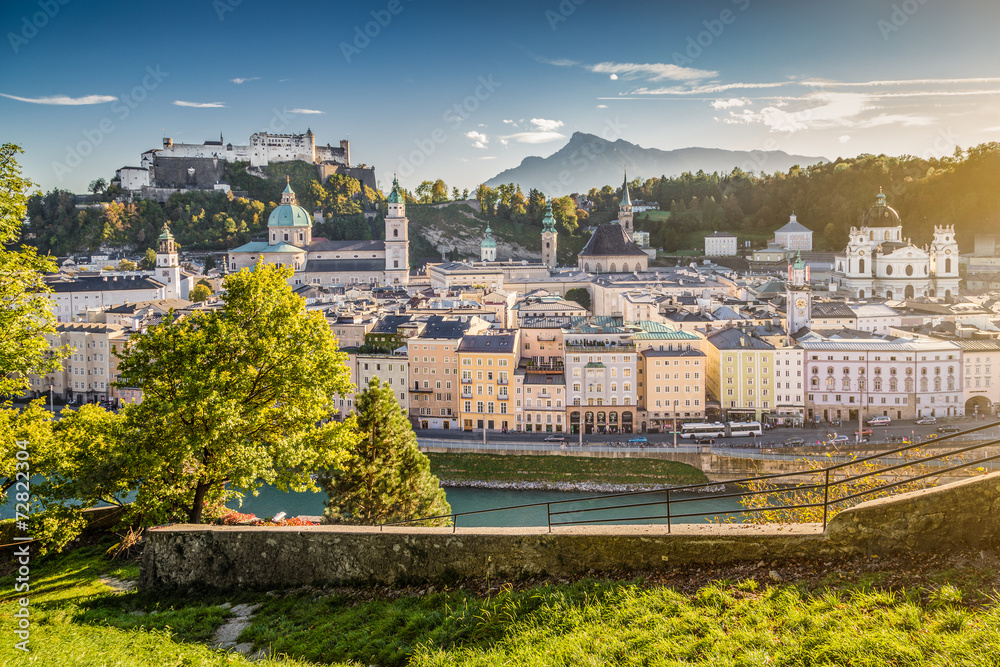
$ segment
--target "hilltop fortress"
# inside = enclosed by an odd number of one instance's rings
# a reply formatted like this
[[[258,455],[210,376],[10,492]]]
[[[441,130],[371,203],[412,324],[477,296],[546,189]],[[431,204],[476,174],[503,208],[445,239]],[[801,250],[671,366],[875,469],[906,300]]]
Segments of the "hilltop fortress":
[[[221,133],[217,141],[212,140],[199,144],[175,143],[172,138],[163,138],[163,147],[143,151],[138,166],[124,166],[116,171],[116,180],[124,190],[142,198],[164,199],[174,192],[185,190],[229,190],[224,178],[225,163],[248,162],[251,169],[260,169],[276,162],[303,161],[316,165],[322,182],[337,173],[350,176],[375,189],[376,183],[373,168],[351,166],[349,140],[341,140],[338,146],[318,145],[310,128],[303,134],[275,134],[260,132],[251,135],[248,144],[240,145],[225,142]]]

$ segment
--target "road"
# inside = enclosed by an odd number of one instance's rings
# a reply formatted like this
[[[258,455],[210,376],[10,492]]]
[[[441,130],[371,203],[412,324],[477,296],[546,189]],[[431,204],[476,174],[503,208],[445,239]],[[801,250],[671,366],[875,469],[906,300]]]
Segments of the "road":
[[[824,426],[796,428],[781,427],[768,431],[753,441],[768,444],[779,444],[789,438],[802,438],[807,445],[826,440],[836,435],[846,435],[853,439],[858,424],[854,423],[836,427]],[[975,422],[970,418],[957,418],[948,420],[941,420],[935,425],[918,425],[911,421],[896,422],[886,427],[875,427],[869,441],[874,442],[892,442],[892,438],[900,440],[904,437],[925,437],[934,433],[943,424],[955,424],[964,430],[987,422]],[[453,430],[417,430],[418,438],[422,440],[443,440],[470,443],[483,443],[482,431],[472,433]],[[487,433],[487,444],[514,443],[536,443],[541,446],[559,447],[558,443],[545,443],[546,433],[491,433]],[[638,434],[585,434],[583,440],[587,443],[604,443],[625,442]],[[673,434],[641,434],[653,446],[673,445]],[[749,444],[750,438],[720,438],[717,445],[740,442]],[[579,435],[567,435],[567,445],[579,444]],[[678,445],[692,445],[692,441],[677,437]]]

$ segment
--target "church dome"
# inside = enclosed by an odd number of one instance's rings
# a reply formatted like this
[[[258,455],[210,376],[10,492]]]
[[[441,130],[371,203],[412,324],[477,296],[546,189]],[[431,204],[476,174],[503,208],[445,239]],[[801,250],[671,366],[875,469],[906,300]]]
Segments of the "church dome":
[[[892,227],[901,226],[901,220],[898,212],[894,209],[886,205],[886,198],[881,189],[876,198],[876,204],[862,215],[861,226],[866,227]]]
[[[497,246],[496,242],[492,234],[492,231],[488,223],[485,234],[485,237],[481,244],[481,248],[496,248]]]
[[[288,183],[282,194],[282,203],[273,210],[269,216],[267,225],[270,227],[312,227],[312,219],[308,212],[302,207],[297,205],[295,194]]]

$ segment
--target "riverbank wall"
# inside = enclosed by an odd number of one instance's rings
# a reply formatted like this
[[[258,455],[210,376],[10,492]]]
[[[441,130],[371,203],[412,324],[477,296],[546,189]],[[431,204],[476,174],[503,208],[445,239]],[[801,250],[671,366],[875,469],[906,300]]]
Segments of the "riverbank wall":
[[[951,484],[866,502],[836,515],[823,530],[820,524],[775,525],[580,526],[552,528],[392,528],[320,526],[255,528],[195,525],[176,525],[147,530],[139,585],[146,589],[271,589],[310,585],[369,582],[386,584],[423,581],[451,581],[480,577],[513,578],[540,574],[559,575],[616,570],[652,570],[682,564],[888,554],[904,552],[945,552],[958,549],[1000,548],[1000,472]]]

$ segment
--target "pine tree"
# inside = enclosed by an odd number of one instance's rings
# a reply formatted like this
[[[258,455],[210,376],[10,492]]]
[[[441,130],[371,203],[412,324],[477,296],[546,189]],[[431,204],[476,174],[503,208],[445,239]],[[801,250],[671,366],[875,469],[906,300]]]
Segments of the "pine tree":
[[[430,471],[429,459],[419,450],[415,433],[395,398],[392,388],[373,378],[365,391],[357,395],[355,403],[360,438],[356,445],[348,448],[347,455],[340,465],[320,480],[328,495],[326,517],[332,523],[372,525],[382,523],[449,514],[451,510],[439,481]],[[448,525],[448,519],[438,519],[411,525]]]

